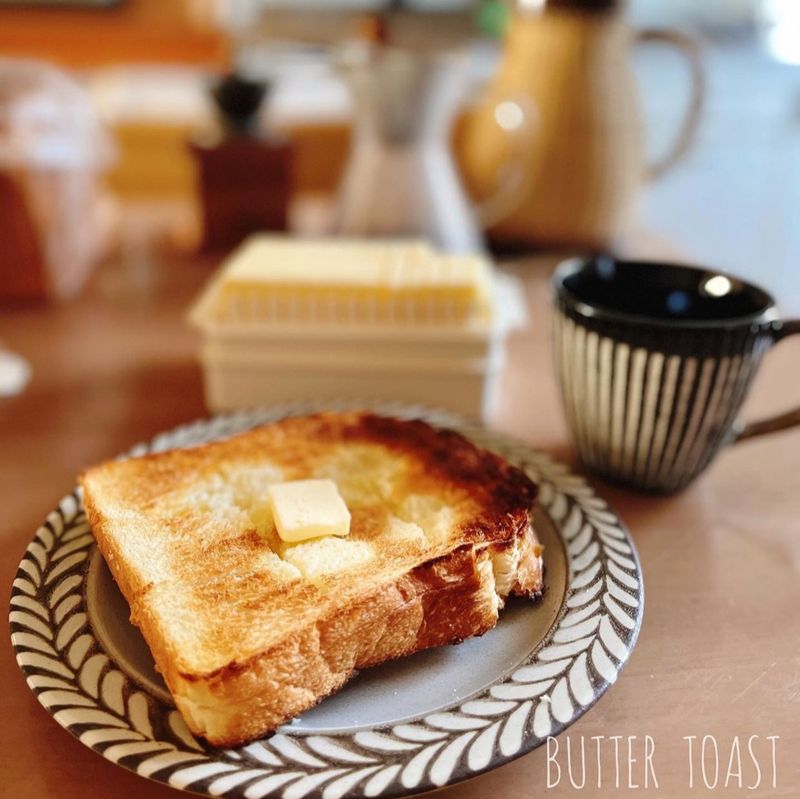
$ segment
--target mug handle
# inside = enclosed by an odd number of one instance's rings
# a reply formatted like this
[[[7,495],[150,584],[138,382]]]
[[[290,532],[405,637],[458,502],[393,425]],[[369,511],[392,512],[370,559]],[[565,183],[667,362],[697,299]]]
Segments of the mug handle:
[[[705,71],[700,46],[693,37],[677,31],[661,29],[646,29],[637,33],[637,43],[656,42],[671,45],[679,50],[685,57],[689,65],[692,83],[692,91],[689,105],[680,130],[672,145],[664,156],[647,166],[646,171],[646,180],[651,181],[662,176],[684,157],[690,148],[696,135],[705,101],[706,91]]]
[[[745,423],[741,420],[737,421],[734,427],[734,437],[731,443],[737,443],[758,436],[783,430],[800,425],[800,406],[788,412],[758,421]],[[786,337],[796,334],[800,334],[800,319],[782,322],[780,327],[776,330],[774,335],[776,343]]]

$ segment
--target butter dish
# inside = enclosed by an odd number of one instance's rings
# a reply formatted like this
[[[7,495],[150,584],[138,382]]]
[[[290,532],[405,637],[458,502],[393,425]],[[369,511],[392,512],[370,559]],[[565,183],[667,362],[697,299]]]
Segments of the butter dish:
[[[355,240],[303,240],[261,234],[246,241],[217,272],[190,311],[189,320],[204,335],[200,356],[207,404],[214,413],[297,399],[353,398],[368,401],[404,401],[440,407],[475,418],[491,413],[497,375],[503,363],[503,341],[509,329],[525,323],[518,288],[509,277],[497,275],[490,261],[482,256],[455,256],[438,253],[423,242]]]

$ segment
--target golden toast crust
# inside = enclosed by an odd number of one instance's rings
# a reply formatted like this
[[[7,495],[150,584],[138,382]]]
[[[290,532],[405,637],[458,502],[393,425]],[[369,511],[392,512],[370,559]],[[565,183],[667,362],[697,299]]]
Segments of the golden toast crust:
[[[233,745],[261,736],[339,689],[357,670],[427,648],[478,635],[493,627],[507,592],[536,596],[542,592],[542,554],[529,520],[537,489],[522,471],[449,431],[439,431],[422,422],[391,419],[369,413],[323,414],[283,420],[219,443],[101,465],[81,475],[86,510],[100,548],[189,727],[216,745]],[[421,549],[382,538],[380,506],[354,510],[351,537],[377,548],[381,558],[342,580],[335,575],[315,584],[292,578],[285,583],[242,571],[264,549],[264,537],[253,529],[238,530],[212,541],[198,558],[199,541],[209,534],[195,513],[184,519],[151,515],[165,502],[229,467],[254,468],[268,458],[288,480],[308,476],[333,453],[349,451],[364,444],[374,447],[389,461],[404,464],[389,488],[398,495],[434,496],[455,509],[447,537]],[[175,633],[185,631],[175,618],[187,617],[187,640],[194,640],[219,620],[211,638],[215,651],[188,657]],[[497,558],[511,554],[513,575],[501,593]],[[134,557],[143,538],[148,542],[143,565]],[[162,560],[177,578],[163,578]],[[225,642],[231,626],[233,643]]]

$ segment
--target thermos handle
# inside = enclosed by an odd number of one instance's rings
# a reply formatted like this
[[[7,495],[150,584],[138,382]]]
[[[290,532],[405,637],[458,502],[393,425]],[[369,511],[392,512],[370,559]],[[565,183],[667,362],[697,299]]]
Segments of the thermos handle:
[[[539,114],[537,106],[531,97],[524,93],[516,93],[499,98],[494,107],[495,120],[511,139],[513,147],[513,155],[498,171],[496,191],[487,198],[474,202],[474,210],[480,225],[484,230],[502,221],[516,211],[528,197],[533,183],[532,164],[535,149],[532,145],[532,140],[539,125]]]
[[[800,406],[790,411],[767,419],[753,422],[745,423],[740,420],[736,422],[733,443],[737,443],[754,437],[783,430],[800,425]],[[790,335],[800,334],[800,319],[796,320],[784,321],[774,333],[776,342]]]
[[[692,144],[698,128],[705,99],[706,87],[704,66],[700,48],[696,40],[690,36],[677,31],[658,29],[646,29],[637,33],[637,42],[656,42],[671,45],[681,51],[688,61],[692,82],[692,90],[690,102],[681,128],[674,142],[665,155],[647,167],[647,179],[652,180],[662,176],[678,162],[688,151]]]

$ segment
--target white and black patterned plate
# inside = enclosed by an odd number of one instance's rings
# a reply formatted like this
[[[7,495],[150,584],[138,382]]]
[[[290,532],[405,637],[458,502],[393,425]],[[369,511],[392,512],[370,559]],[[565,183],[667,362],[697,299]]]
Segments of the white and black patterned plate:
[[[545,548],[547,594],[541,604],[512,600],[494,631],[456,647],[441,647],[364,672],[341,691],[270,738],[235,750],[216,750],[192,738],[153,667],[148,649],[127,618],[128,610],[95,546],[77,491],[65,497],[38,530],[21,563],[12,589],[10,621],[16,658],[33,693],[58,722],[86,745],[125,768],[172,786],[214,796],[288,799],[410,795],[453,783],[494,768],[533,749],[583,715],[613,683],[636,642],[643,611],[642,576],[634,546],[618,518],[581,478],[530,447],[441,413],[399,406],[384,406],[378,410],[402,417],[420,416],[435,425],[451,427],[525,469],[542,488],[535,523]],[[225,437],[263,423],[321,408],[297,404],[290,407],[231,415],[178,428],[132,450],[129,455],[193,445]]]

